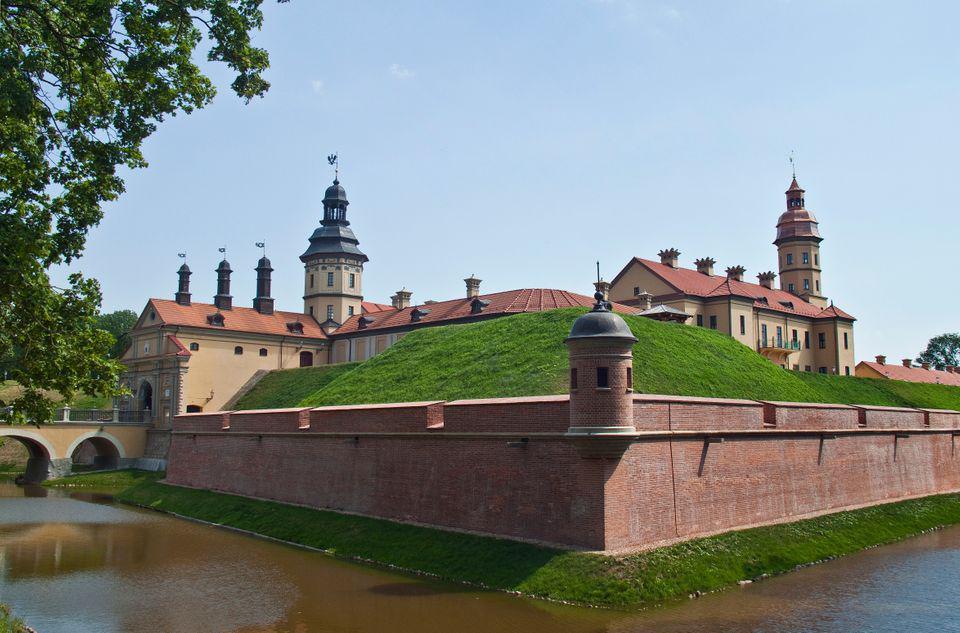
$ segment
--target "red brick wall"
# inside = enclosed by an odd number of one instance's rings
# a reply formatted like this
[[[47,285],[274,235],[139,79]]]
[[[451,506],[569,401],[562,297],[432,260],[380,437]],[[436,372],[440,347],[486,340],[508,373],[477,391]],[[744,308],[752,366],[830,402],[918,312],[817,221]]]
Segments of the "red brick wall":
[[[595,549],[625,550],[726,530],[905,497],[960,489],[960,439],[952,436],[960,426],[960,413],[701,399],[633,395],[632,404],[637,436],[620,459],[585,459],[563,435],[570,419],[566,396],[253,412],[191,414],[176,417],[167,473],[169,482],[367,515]]]

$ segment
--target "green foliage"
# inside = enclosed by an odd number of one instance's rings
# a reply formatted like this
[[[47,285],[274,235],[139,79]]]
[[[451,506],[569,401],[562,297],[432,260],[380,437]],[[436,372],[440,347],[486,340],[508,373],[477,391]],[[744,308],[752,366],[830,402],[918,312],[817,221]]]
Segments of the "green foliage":
[[[255,388],[239,399],[234,408],[239,409],[263,409],[280,408],[296,406],[314,392],[357,367],[360,363],[345,363],[336,365],[272,371],[262,378]]]
[[[312,406],[556,394],[566,392],[567,353],[563,340],[582,309],[566,309],[540,313],[522,314],[469,324],[426,328],[412,332],[383,353],[341,374],[328,374],[314,370],[289,370],[278,373],[277,383],[263,379],[239,405],[254,408],[306,405]],[[626,320],[639,341],[634,348],[634,382],[638,392],[677,395],[792,401],[866,404],[960,409],[960,387],[795,372],[782,369],[731,338],[711,330],[627,316]],[[287,391],[280,384],[297,384],[296,389]]]
[[[194,52],[206,35],[210,42],[208,60],[224,63],[237,73],[231,88],[246,101],[264,94],[270,85],[261,77],[268,64],[267,53],[251,45],[249,33],[262,25],[261,0],[15,0],[0,0],[0,367],[2,378],[16,380],[25,389],[18,398],[0,404],[14,409],[6,418],[47,421],[53,406],[42,392],[53,389],[69,399],[77,391],[110,394],[121,366],[107,359],[113,340],[96,325],[101,292],[96,281],[72,273],[65,288],[53,287],[47,274],[50,266],[68,264],[81,255],[88,231],[102,219],[101,204],[116,199],[125,189],[117,167],[145,168],[141,145],[164,118],[205,106],[214,97],[214,86],[195,63]]]
[[[27,633],[28,630],[22,621],[12,617],[10,607],[0,602],[0,633]]]
[[[608,607],[648,606],[679,599],[697,591],[705,592],[735,585],[737,581],[786,572],[802,565],[906,538],[933,528],[960,523],[960,495],[941,495],[827,515],[807,520],[728,533],[623,557],[612,557],[561,550],[507,540],[446,531],[199,490],[157,484],[155,475],[110,473],[120,501],[235,528],[323,550],[337,557],[369,561],[433,575],[442,579],[558,600]],[[78,475],[59,482],[105,477],[101,475]]]
[[[113,338],[114,342],[110,349],[110,354],[111,358],[119,359],[129,345],[130,341],[129,335],[135,325],[138,318],[138,314],[130,310],[120,310],[105,314],[100,314],[97,318],[97,327],[109,333]]]
[[[941,335],[931,338],[924,352],[919,355],[917,362],[922,363],[926,362],[937,369],[944,370],[948,365],[953,366],[960,366],[960,333],[946,333]]]

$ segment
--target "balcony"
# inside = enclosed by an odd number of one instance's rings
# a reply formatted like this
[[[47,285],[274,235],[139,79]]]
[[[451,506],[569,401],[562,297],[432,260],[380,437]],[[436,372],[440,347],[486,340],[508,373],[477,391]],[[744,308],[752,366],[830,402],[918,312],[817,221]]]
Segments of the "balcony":
[[[801,351],[801,343],[797,340],[790,340],[786,341],[774,339],[769,339],[759,338],[757,348],[759,353],[773,362],[780,364],[789,364],[790,356]]]

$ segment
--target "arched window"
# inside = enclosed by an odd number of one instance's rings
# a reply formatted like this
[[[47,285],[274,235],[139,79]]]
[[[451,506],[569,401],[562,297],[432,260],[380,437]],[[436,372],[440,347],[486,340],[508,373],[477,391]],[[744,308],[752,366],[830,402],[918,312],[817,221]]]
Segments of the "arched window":
[[[264,357],[268,356],[268,352],[267,348],[260,348],[259,351],[259,356]]]
[[[243,354],[243,350],[242,346],[236,346],[234,349],[234,354],[237,355],[241,355]]]
[[[191,342],[189,346],[190,351],[198,351],[199,349],[199,344],[196,342]]]

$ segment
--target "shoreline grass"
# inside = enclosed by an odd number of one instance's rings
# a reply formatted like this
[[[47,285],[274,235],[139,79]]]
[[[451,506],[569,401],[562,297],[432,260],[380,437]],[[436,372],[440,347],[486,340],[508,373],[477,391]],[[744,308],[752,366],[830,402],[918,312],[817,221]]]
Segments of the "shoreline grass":
[[[578,605],[623,609],[650,607],[733,586],[744,580],[755,580],[960,523],[960,494],[938,495],[831,514],[800,521],[726,533],[621,557],[569,551],[502,539],[441,530],[206,491],[160,484],[156,473],[123,472],[80,475],[50,482],[46,485],[78,487],[76,479],[89,478],[84,488],[111,486],[118,501],[321,550],[339,558],[367,562],[463,584]]]

